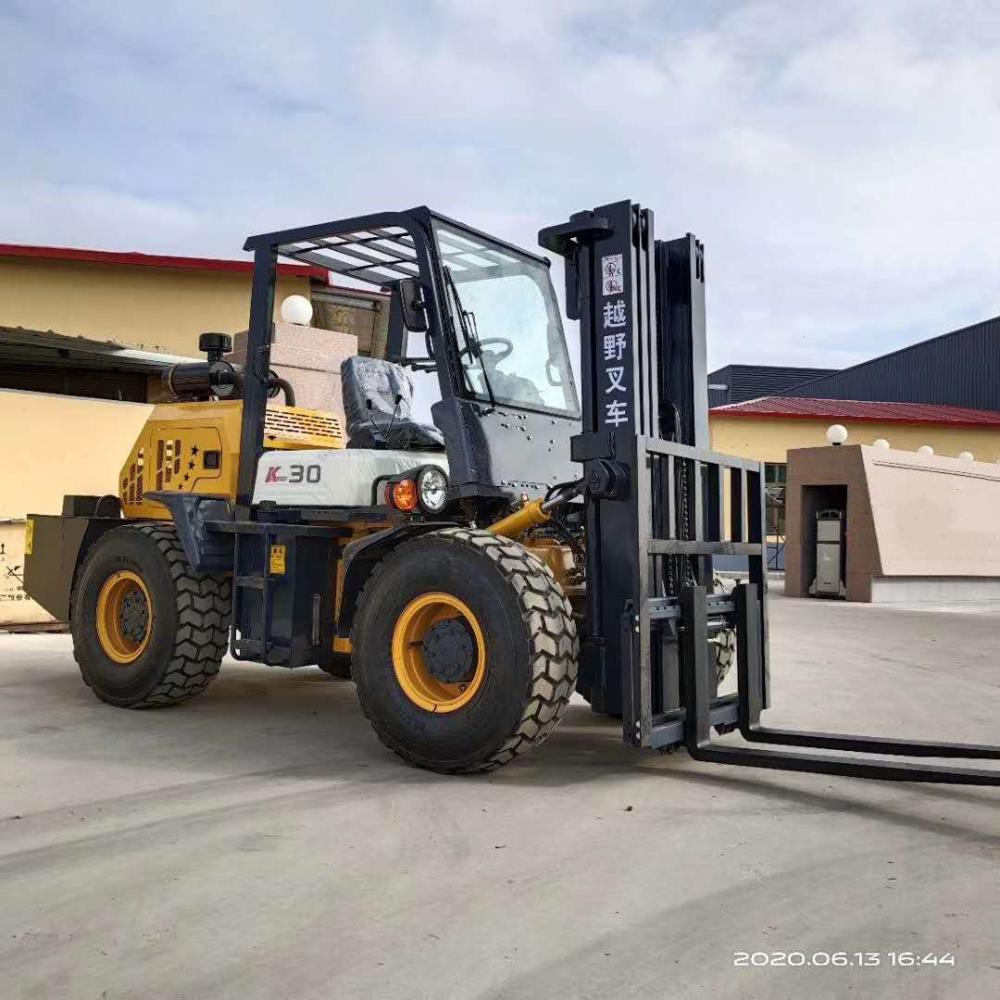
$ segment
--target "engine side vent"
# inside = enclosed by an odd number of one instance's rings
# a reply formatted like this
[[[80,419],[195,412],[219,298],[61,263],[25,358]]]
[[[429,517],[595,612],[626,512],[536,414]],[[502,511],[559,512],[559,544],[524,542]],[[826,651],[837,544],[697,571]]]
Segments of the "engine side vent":
[[[181,439],[167,439],[159,438],[157,442],[157,461],[156,484],[157,490],[162,490],[165,486],[169,486],[175,477],[180,472],[181,460]]]
[[[326,448],[338,448],[343,446],[343,432],[340,418],[332,413],[270,405],[266,409],[264,438],[265,446],[281,448],[309,447]]]
[[[158,438],[156,445],[156,491],[162,491],[164,484],[164,439]]]
[[[134,460],[129,464],[121,483],[121,499],[123,504],[132,505],[142,503],[144,491],[143,484],[144,464],[144,448],[140,447],[136,451]]]

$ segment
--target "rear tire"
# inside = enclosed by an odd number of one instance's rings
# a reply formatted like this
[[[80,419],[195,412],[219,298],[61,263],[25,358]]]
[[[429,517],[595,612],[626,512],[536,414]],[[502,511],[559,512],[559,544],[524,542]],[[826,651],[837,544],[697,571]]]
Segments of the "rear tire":
[[[204,691],[218,672],[227,645],[232,583],[227,576],[193,572],[172,524],[144,523],[118,527],[102,536],[87,553],[77,579],[72,599],[71,622],[75,656],[84,680],[100,700],[119,707],[138,708],[165,706],[182,702]],[[146,606],[137,631],[115,638],[115,608],[106,614],[107,595],[115,580],[134,581],[129,597]]]
[[[570,604],[551,571],[518,543],[483,531],[454,528],[431,533],[401,546],[374,569],[359,600],[352,633],[353,674],[362,708],[381,741],[411,764],[444,773],[488,771],[540,745],[559,722],[574,688],[577,674],[578,642]],[[469,641],[451,634],[452,649],[480,647],[481,665],[468,682],[429,685],[433,708],[425,707],[402,680],[400,625],[422,614],[410,610],[435,597],[440,607],[461,607],[471,627]]]

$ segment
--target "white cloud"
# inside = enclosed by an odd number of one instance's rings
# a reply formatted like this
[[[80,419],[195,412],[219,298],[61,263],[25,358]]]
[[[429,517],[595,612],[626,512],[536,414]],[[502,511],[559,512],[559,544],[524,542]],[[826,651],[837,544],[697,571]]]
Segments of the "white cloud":
[[[157,8],[121,2],[74,8],[37,1],[7,7],[1,15],[4,158],[0,162],[0,240],[235,255],[248,232],[423,202],[519,242],[532,244],[536,230],[582,208],[631,196],[654,208],[661,237],[695,231],[708,247],[711,361],[845,364],[998,312],[1000,247],[995,230],[1000,211],[1000,14],[993,3],[775,3],[666,5],[638,0],[623,3],[451,0],[427,4],[385,3],[374,18],[367,5],[174,4]]]

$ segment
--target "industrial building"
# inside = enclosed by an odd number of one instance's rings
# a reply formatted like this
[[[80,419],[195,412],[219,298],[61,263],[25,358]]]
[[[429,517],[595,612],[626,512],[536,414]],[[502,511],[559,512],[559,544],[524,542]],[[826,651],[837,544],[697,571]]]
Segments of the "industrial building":
[[[732,364],[712,371],[708,376],[709,405],[714,408],[770,396],[795,396],[814,399],[832,399],[877,402],[924,403],[977,409],[1000,410],[1000,317],[996,317],[932,338],[841,370],[818,368]]]
[[[781,463],[788,449],[826,444],[825,431],[833,422],[847,427],[849,443],[870,444],[879,439],[887,440],[892,448],[914,451],[928,445],[939,455],[956,456],[965,451],[972,452],[981,461],[1000,462],[1000,411],[930,404],[806,398],[778,395],[713,409],[711,420],[713,447],[732,454],[752,456],[767,462]]]
[[[714,407],[743,402],[761,397],[781,394],[790,389],[836,373],[837,369],[734,364],[712,371],[708,376],[708,402],[710,407]]]
[[[782,391],[782,395],[814,398],[936,404],[982,410],[1000,410],[1000,317],[995,317],[949,333],[929,339],[806,383],[799,383]]]
[[[198,336],[207,330],[237,335],[248,326],[252,262],[98,250],[0,244],[0,451],[8,468],[20,471],[3,477],[0,487],[0,625],[39,620],[40,609],[27,600],[21,587],[24,519],[27,512],[58,513],[64,494],[74,492],[113,493],[121,462],[146,419],[150,405],[162,399],[162,373],[174,363],[199,358]],[[287,295],[298,294],[311,300],[315,326],[331,332],[331,345],[339,348],[338,334],[349,334],[364,350],[385,339],[388,323],[388,297],[379,293],[331,284],[325,268],[284,263],[277,265],[276,308]]]
[[[915,449],[928,444],[937,454],[954,456],[967,450],[983,461],[1000,461],[1000,316],[913,345],[840,371],[830,371],[808,380],[803,375],[815,369],[730,365],[708,375],[713,449],[781,465],[787,450],[824,444],[826,428],[834,422],[847,426],[849,442],[864,445],[883,437],[893,448]],[[725,393],[725,402],[711,402],[713,391],[717,400]]]
[[[198,357],[198,336],[207,330],[235,334],[247,328],[252,263],[248,260],[227,260],[65,248],[0,244],[0,387],[112,399],[133,399],[137,391],[134,384],[120,378],[127,350],[154,367],[169,363],[169,357]],[[388,297],[370,291],[331,285],[326,268],[283,263],[278,265],[276,304],[292,293],[311,299],[316,327],[354,334],[363,348],[384,338],[388,322]]]
[[[914,451],[926,445],[936,454],[953,457],[970,452],[979,462],[1000,462],[1000,320],[1000,316],[907,347],[840,371],[766,366],[728,365],[709,374],[710,426],[713,449],[766,462],[769,532],[772,538],[772,568],[783,569],[782,550],[785,528],[786,463],[788,450],[825,445],[827,428],[834,423],[847,427],[849,444],[871,444],[880,438],[896,449]]]

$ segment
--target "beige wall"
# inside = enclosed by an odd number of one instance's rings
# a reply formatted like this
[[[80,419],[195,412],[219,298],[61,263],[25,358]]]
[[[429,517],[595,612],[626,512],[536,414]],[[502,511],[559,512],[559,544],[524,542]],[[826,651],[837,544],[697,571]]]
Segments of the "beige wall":
[[[27,513],[61,513],[63,494],[101,495],[118,493],[118,474],[152,407],[144,404],[109,401],[0,389],[0,458],[4,471],[0,479],[0,519],[21,519]]]
[[[963,450],[971,451],[978,461],[995,462],[1000,460],[1000,427],[957,427],[895,424],[853,423],[848,421],[738,417],[710,414],[710,427],[712,448],[721,452],[769,462],[785,462],[788,449],[826,445],[825,433],[830,424],[840,422],[848,428],[847,444],[870,444],[877,438],[885,438],[893,449],[914,451],[923,444],[929,444],[938,455],[956,456]]]
[[[862,448],[870,502],[875,523],[882,576],[1000,577],[1000,468],[994,463],[975,462],[889,450]]]
[[[101,495],[118,493],[117,476],[152,407],[147,405],[0,389],[0,461],[4,470],[0,480],[0,626],[48,622],[52,618],[24,593],[22,586],[24,519],[27,513],[59,514],[64,494]]]
[[[126,266],[43,259],[0,257],[0,324],[110,340],[153,351],[196,357],[198,335],[209,330],[234,334],[248,326],[251,274],[218,271],[202,271],[143,266]],[[280,276],[276,288],[276,308],[288,294],[311,295],[308,277]]]
[[[819,491],[830,486],[846,488],[846,581],[848,601],[872,601],[874,581],[891,579],[953,581],[1000,579],[1000,526],[995,513],[1000,507],[1000,467],[995,463],[970,462],[949,457],[920,455],[912,451],[853,446],[834,448],[826,446],[791,451],[788,464],[785,594],[805,598],[815,570],[815,514],[829,499]],[[939,592],[943,600],[950,593],[946,588]]]

